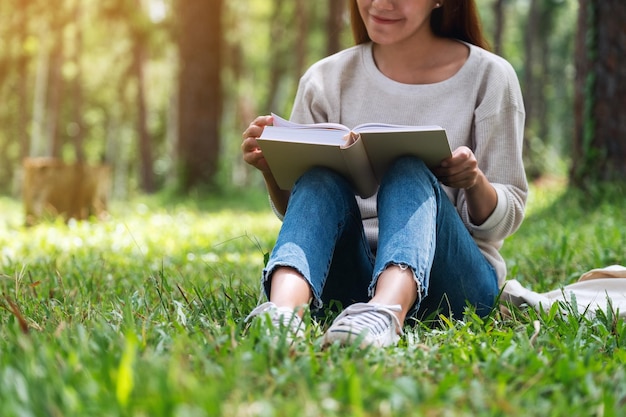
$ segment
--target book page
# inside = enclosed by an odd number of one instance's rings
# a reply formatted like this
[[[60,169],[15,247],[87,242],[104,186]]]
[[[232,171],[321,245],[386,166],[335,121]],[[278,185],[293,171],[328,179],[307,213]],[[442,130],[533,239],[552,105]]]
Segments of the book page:
[[[424,131],[441,130],[442,128],[436,125],[415,126],[401,125],[390,124],[380,123],[368,123],[359,125],[352,130],[359,133],[367,133],[390,132],[396,131],[399,132],[415,132]]]
[[[343,137],[347,135],[343,130],[339,130],[319,128],[305,128],[305,129],[277,126],[266,126],[259,138],[260,140],[273,141],[327,145],[339,147],[343,146],[346,141]]]
[[[350,131],[349,128],[341,124],[328,122],[326,123],[302,124],[293,122],[285,119],[273,113],[272,112],[272,116],[274,121],[273,125],[275,126],[296,129],[324,129],[339,130],[344,132],[344,134]]]

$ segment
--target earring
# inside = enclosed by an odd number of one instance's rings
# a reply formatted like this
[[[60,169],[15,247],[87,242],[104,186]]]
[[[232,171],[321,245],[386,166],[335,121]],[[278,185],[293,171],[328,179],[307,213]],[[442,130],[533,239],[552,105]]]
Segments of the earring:
[[[441,3],[437,2],[435,7],[438,8],[439,8],[443,5]]]

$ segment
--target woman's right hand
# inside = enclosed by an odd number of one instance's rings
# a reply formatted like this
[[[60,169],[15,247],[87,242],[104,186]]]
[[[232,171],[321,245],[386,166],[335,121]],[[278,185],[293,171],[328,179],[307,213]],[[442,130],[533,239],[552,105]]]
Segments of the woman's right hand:
[[[273,120],[272,116],[259,116],[253,121],[243,133],[243,141],[241,147],[244,161],[262,172],[269,195],[277,212],[283,215],[285,214],[289,198],[289,191],[281,190],[274,178],[270,168],[265,159],[262,151],[258,144],[257,140],[261,135],[265,127],[273,124]]]
[[[264,127],[273,123],[272,116],[260,116],[251,122],[247,129],[243,133],[243,141],[241,147],[244,161],[259,170],[265,174],[271,174],[270,169],[264,157],[261,149],[258,144],[257,139],[262,134]]]

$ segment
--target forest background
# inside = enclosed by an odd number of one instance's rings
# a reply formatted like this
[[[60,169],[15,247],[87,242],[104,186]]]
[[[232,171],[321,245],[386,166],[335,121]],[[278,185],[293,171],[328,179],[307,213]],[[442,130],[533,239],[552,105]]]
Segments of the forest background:
[[[68,162],[106,163],[113,167],[112,196],[124,199],[137,192],[154,192],[167,187],[185,191],[199,187],[245,187],[261,185],[261,178],[240,161],[241,132],[256,115],[274,112],[288,116],[299,76],[316,60],[353,44],[345,1],[267,0],[0,0],[0,193],[18,195],[21,182],[21,165],[24,157],[56,157]],[[613,11],[616,20],[625,7],[619,1],[567,0],[481,0],[477,1],[487,36],[494,51],[510,61],[518,73],[524,94],[527,113],[524,151],[530,180],[547,175],[567,176],[572,170],[572,151],[577,131],[592,131],[594,122],[576,121],[576,38],[581,35],[578,10],[583,6],[593,18],[604,5],[612,2],[621,12]],[[583,95],[594,81],[594,75],[583,79]],[[593,40],[599,36],[591,29],[584,36]]]
[[[0,0],[0,194],[19,196],[22,161],[27,156],[53,156],[69,162],[107,163],[112,166],[115,203],[110,221],[48,222],[29,228],[21,227],[20,200],[0,195],[0,415],[137,416],[420,416],[626,416],[626,324],[611,311],[593,318],[574,313],[574,304],[543,311],[513,309],[511,319],[497,312],[482,320],[469,310],[462,321],[436,320],[407,327],[400,346],[391,350],[321,349],[320,337],[333,318],[307,326],[307,340],[291,351],[282,337],[278,345],[260,322],[246,324],[244,318],[260,302],[258,279],[281,224],[268,207],[260,175],[240,161],[241,133],[255,115],[274,111],[288,116],[299,75],[313,62],[352,43],[343,0]],[[493,50],[508,59],[517,71],[526,101],[525,159],[530,180],[551,176],[572,179],[621,179],[620,188],[571,189],[561,181],[532,181],[525,224],[502,249],[511,278],[542,292],[572,283],[587,269],[625,262],[625,250],[626,106],[626,1],[620,0],[477,0]],[[200,194],[194,190],[206,188],[236,192]],[[184,191],[182,199],[170,189]]]

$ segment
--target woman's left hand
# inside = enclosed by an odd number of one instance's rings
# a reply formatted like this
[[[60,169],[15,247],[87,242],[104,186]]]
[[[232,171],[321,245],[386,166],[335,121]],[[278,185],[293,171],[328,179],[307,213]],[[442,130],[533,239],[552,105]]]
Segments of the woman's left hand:
[[[477,160],[472,150],[465,146],[461,146],[453,151],[451,157],[443,161],[439,167],[433,169],[433,172],[442,184],[454,188],[461,188],[468,189],[475,186],[481,173]]]
[[[441,165],[432,171],[443,184],[453,188],[464,189],[467,203],[467,208],[470,218],[475,225],[481,225],[493,212],[498,202],[498,197],[495,189],[478,166],[477,160],[473,152],[468,147],[462,146],[452,152],[452,156],[446,160],[442,161]]]

